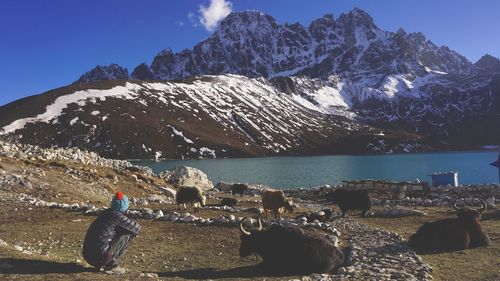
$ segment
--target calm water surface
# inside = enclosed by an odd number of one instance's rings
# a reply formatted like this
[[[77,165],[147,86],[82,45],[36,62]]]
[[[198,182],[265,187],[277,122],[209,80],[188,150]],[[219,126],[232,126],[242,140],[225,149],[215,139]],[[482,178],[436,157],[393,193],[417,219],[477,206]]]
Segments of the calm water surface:
[[[205,172],[214,183],[221,181],[237,182],[260,183],[277,188],[288,188],[317,186],[327,184],[339,184],[342,180],[361,179],[415,180],[417,178],[423,181],[430,181],[429,174],[436,172],[459,171],[459,182],[464,184],[483,183],[499,183],[498,169],[488,164],[498,159],[498,152],[447,152],[445,153],[429,153],[361,156],[320,156],[286,157],[245,158],[198,160],[187,160],[137,161],[136,164],[148,166],[156,172],[172,169],[180,165],[192,166]]]

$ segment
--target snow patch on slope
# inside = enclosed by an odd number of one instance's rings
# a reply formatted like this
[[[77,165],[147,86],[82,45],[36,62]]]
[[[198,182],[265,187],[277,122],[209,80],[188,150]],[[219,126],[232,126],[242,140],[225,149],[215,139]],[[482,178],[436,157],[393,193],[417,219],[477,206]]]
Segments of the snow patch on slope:
[[[194,142],[186,137],[184,136],[183,132],[179,131],[174,127],[170,125],[169,126],[172,130],[173,134],[178,136],[184,139],[185,142],[188,143],[193,144]]]
[[[23,128],[28,124],[39,122],[48,123],[62,115],[63,110],[67,108],[69,104],[77,103],[81,106],[85,105],[90,99],[105,101],[107,97],[117,97],[125,99],[134,99],[138,96],[136,92],[140,86],[136,84],[129,83],[127,82],[125,86],[117,86],[107,90],[92,89],[79,91],[71,94],[58,97],[54,102],[46,107],[45,112],[33,117],[26,118],[15,120],[10,124],[3,127],[0,131],[0,135],[8,134]]]

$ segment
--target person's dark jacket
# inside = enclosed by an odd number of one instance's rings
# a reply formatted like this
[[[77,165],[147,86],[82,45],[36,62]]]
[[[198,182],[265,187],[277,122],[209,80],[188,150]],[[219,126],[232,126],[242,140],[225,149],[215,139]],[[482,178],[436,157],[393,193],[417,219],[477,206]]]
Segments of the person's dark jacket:
[[[107,209],[102,212],[90,226],[87,232],[83,246],[83,257],[90,263],[98,263],[98,261],[102,259],[103,255],[108,248],[111,241],[112,241],[120,235],[124,235],[129,234],[135,236],[139,234],[141,227],[135,220],[129,218],[122,213],[111,209]]]

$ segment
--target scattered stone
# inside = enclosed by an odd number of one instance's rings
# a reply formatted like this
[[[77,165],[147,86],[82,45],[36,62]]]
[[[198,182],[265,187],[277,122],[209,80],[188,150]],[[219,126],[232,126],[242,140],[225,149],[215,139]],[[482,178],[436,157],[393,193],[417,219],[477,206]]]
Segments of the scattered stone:
[[[81,150],[75,147],[67,148],[43,148],[33,145],[17,143],[13,143],[0,140],[0,156],[9,157],[15,157],[26,160],[30,160],[34,159],[36,160],[51,161],[54,165],[65,166],[63,163],[57,163],[60,161],[70,161],[80,163],[86,165],[92,165],[108,167],[120,170],[131,169],[132,167],[138,171],[151,175],[153,174],[151,169],[146,167],[134,166],[130,162],[123,160],[108,159],[101,157],[96,153]]]
[[[113,268],[109,270],[104,271],[104,273],[111,275],[121,275],[126,273],[126,269],[122,267],[116,266],[118,267]]]
[[[158,211],[154,213],[154,214],[157,219],[163,217],[164,215],[164,214],[162,210],[158,210]]]
[[[153,278],[158,278],[158,274],[154,273],[142,273],[141,272],[140,277]]]
[[[316,274],[309,276],[305,280],[387,280],[391,278],[409,280],[431,280],[431,269],[410,249],[405,245],[405,241],[397,234],[370,227],[351,218],[336,219],[330,222],[309,222],[305,216],[294,219],[265,220],[264,225],[277,224],[285,226],[297,226],[307,228],[314,228],[325,233],[325,237],[334,243],[338,243],[340,234],[344,234],[342,244],[352,246],[346,253],[346,265],[335,275],[328,275]],[[237,227],[241,218],[231,214],[214,218],[200,218],[188,213],[180,214],[176,212],[164,214],[161,210],[154,211],[148,208],[144,208],[140,210],[129,210],[131,215],[138,218],[164,220],[179,223],[195,223],[199,225],[220,225]],[[19,196],[20,200],[33,205],[48,206],[73,211],[87,212],[87,206],[83,204],[72,205],[53,202],[47,202],[25,194]],[[92,212],[96,212],[99,210],[94,208]]]

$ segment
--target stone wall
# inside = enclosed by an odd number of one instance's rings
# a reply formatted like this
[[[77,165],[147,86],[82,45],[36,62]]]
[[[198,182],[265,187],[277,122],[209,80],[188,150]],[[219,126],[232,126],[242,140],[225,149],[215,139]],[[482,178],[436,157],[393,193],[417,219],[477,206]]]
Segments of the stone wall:
[[[369,192],[377,197],[384,198],[404,198],[408,195],[422,194],[431,190],[427,182],[400,182],[384,180],[376,180],[366,179],[368,180],[363,180],[343,181],[341,187],[346,189],[355,190],[368,190]]]

